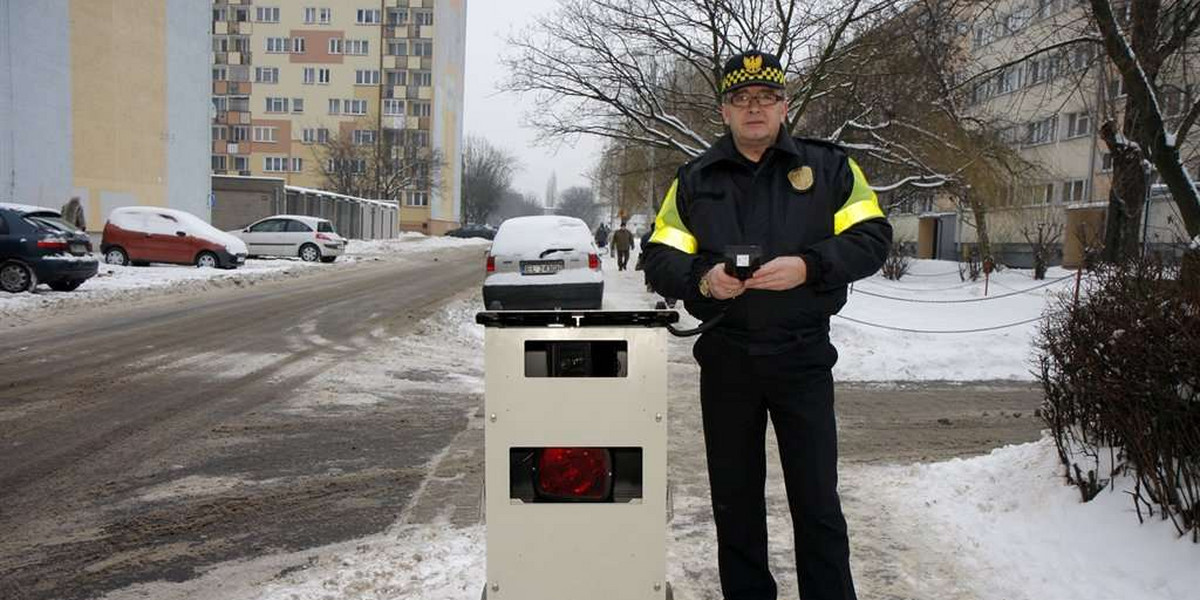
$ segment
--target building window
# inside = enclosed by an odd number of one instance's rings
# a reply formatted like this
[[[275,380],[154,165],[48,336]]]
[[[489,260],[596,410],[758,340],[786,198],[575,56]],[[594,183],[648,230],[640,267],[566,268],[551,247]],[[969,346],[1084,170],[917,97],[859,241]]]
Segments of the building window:
[[[412,55],[430,57],[433,55],[433,43],[430,41],[414,41],[412,44]]]
[[[377,70],[356,70],[356,85],[378,85],[380,81],[380,72]]]
[[[386,81],[388,86],[407,86],[407,71],[397,71],[393,70],[386,73]]]
[[[427,101],[413,101],[409,103],[410,109],[409,116],[420,117],[427,117],[431,116],[431,104]]]
[[[249,171],[249,157],[245,156],[234,156],[233,159],[234,170],[241,172]]]
[[[369,40],[345,40],[345,54],[350,55],[367,55],[369,52]]]
[[[331,8],[319,8],[319,24],[331,24]]]
[[[331,72],[329,68],[319,68],[317,71],[317,79],[319,84],[326,85],[330,83],[331,79]]]
[[[1086,180],[1076,180],[1068,181],[1064,184],[1063,195],[1063,201],[1067,203],[1079,203],[1085,201],[1085,196]]]
[[[407,25],[409,16],[408,10],[403,8],[397,8],[395,9],[389,9],[387,16],[388,25]]]
[[[1113,168],[1113,157],[1112,153],[1108,152],[1104,152],[1101,157],[1101,172],[1112,172]]]
[[[235,143],[248,140],[250,135],[250,127],[245,125],[239,125],[237,126],[233,126],[231,132],[231,141]]]
[[[250,82],[250,71],[249,66],[243,65],[229,65],[228,70],[229,80],[236,82]]]
[[[306,45],[305,38],[301,37],[292,38],[292,53],[304,53],[306,50]]]
[[[432,75],[430,71],[415,71],[412,75],[412,80],[411,85],[420,86],[425,86],[427,87],[432,85]]]
[[[1057,120],[1057,114],[1042,120],[1028,124],[1026,144],[1031,146],[1048,143],[1055,141],[1055,132]]]
[[[1086,112],[1079,112],[1075,113],[1071,113],[1067,115],[1068,126],[1067,139],[1084,136],[1091,133],[1090,115]]]
[[[212,141],[222,141],[226,140],[228,135],[228,131],[227,127],[223,126],[214,126],[211,128],[212,134]]]
[[[212,155],[211,165],[212,171],[222,172],[226,170],[227,166],[227,155]]]
[[[350,115],[365,115],[367,111],[367,100],[351,99],[345,99],[343,102],[343,113]]]
[[[342,39],[340,38],[330,38],[328,42],[328,54],[341,54],[343,50]]]
[[[278,83],[279,79],[279,69],[275,67],[255,67],[255,82],[273,84]]]
[[[303,67],[303,84],[311,85],[315,83],[316,73],[316,69],[312,67]]]
[[[380,24],[380,9],[357,9],[356,23],[361,24]]]
[[[404,101],[399,99],[384,99],[382,108],[384,116],[404,116]]]
[[[317,139],[318,143],[328,143],[329,139],[329,130],[326,128],[317,128]]]
[[[256,142],[271,143],[277,143],[278,127],[258,126],[253,127],[254,141]]]
[[[419,26],[428,26],[433,25],[433,13],[430,11],[417,11],[414,15],[415,23]]]
[[[292,98],[292,113],[304,113],[304,98]]]
[[[283,37],[266,37],[266,52],[271,53],[285,53],[290,51],[290,42],[289,38]]]
[[[1038,192],[1033,203],[1038,204],[1051,204],[1054,199],[1054,191],[1055,187],[1053,183],[1046,183],[1036,188]]]
[[[406,206],[417,207],[425,207],[429,205],[428,192],[422,191],[409,191],[406,195]]]
[[[264,166],[263,170],[267,172],[285,172],[287,169],[287,164],[288,160],[287,157],[272,157],[264,157]]]
[[[1122,76],[1119,74],[1114,74],[1108,84],[1108,96],[1113,99],[1126,96]]]
[[[222,81],[227,79],[227,71],[225,67],[214,67],[212,70],[212,79],[215,81]]]
[[[273,113],[288,112],[288,106],[289,102],[287,98],[271,97],[267,97],[265,104],[265,111],[269,113]]]
[[[366,171],[366,163],[365,159],[339,159],[341,160],[328,159],[326,163],[326,170],[330,172],[348,172],[356,174],[360,174]]]
[[[365,145],[374,144],[376,140],[376,132],[373,130],[353,130],[353,143],[357,145]]]
[[[236,98],[230,98],[229,103],[229,108],[231,111],[244,112],[249,112],[250,108],[249,103],[250,99],[247,97]]]
[[[336,115],[340,114],[341,100],[334,98],[328,99],[328,114],[332,115]]]
[[[302,131],[302,135],[301,139],[302,143],[312,143],[316,140],[315,128],[304,128]]]
[[[409,137],[410,143],[414,146],[424,148],[429,146],[429,132],[424,130],[409,130]]]
[[[291,172],[303,172],[303,159],[298,157],[292,157],[291,160]]]
[[[213,8],[213,22],[222,22],[227,20],[227,13],[225,7],[218,8]]]
[[[213,37],[213,51],[217,53],[221,53],[228,52],[229,40],[227,37]]]
[[[387,54],[394,56],[407,56],[407,40],[388,40],[387,45]]]
[[[317,9],[314,7],[304,7],[304,23],[308,24],[312,24],[316,22],[317,13]]]
[[[280,19],[280,9],[276,7],[257,6],[256,9],[256,21],[261,22],[278,23]]]

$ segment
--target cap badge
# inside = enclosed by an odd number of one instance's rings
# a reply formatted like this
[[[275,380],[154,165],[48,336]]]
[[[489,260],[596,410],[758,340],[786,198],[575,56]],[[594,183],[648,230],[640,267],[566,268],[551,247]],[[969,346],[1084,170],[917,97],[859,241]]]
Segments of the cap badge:
[[[804,192],[808,190],[812,187],[814,181],[812,169],[808,166],[803,166],[790,171],[787,176],[789,181],[794,189],[799,192]]]
[[[758,73],[762,68],[763,59],[762,55],[754,55],[752,56],[747,56],[743,57],[743,65],[745,70],[751,73]]]

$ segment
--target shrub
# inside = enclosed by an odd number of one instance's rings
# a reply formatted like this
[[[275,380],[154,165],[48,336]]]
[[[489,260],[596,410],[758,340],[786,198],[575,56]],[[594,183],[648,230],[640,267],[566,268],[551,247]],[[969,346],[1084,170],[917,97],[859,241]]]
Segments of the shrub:
[[[910,266],[911,259],[907,250],[904,242],[900,240],[894,240],[889,253],[882,268],[882,273],[885,278],[896,281],[900,280],[907,272]]]
[[[1076,305],[1068,294],[1059,299],[1058,310],[1045,319],[1039,335],[1039,376],[1046,396],[1040,413],[1055,440],[1069,482],[1078,487],[1085,502],[1107,486],[1112,476],[1123,473],[1134,476],[1135,488],[1130,494],[1140,519],[1155,514],[1172,521],[1181,535],[1190,531],[1194,542],[1200,540],[1200,298],[1180,281],[1177,271],[1155,261],[1141,260],[1119,265],[1105,265],[1091,275]]]

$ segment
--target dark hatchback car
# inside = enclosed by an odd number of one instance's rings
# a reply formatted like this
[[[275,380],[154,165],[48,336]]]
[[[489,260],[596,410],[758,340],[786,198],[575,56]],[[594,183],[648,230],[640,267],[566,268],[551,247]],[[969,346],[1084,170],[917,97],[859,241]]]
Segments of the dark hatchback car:
[[[91,254],[92,246],[88,235],[62,220],[58,211],[41,207],[14,204],[0,203],[0,290],[12,293],[31,291],[40,283],[45,283],[52,289],[58,291],[72,291],[98,272],[98,259]]]
[[[468,224],[461,227],[446,232],[445,235],[450,237],[467,238],[479,238],[493,240],[496,233],[496,229],[487,225],[482,225]]]

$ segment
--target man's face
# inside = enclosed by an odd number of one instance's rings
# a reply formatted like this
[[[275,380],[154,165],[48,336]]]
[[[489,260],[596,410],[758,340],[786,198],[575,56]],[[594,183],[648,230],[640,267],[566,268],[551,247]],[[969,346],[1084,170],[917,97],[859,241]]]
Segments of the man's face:
[[[753,85],[737,89],[725,95],[721,107],[721,111],[724,121],[730,128],[735,140],[742,145],[768,145],[772,143],[786,117],[788,106],[786,100],[771,101],[775,98],[783,98],[783,91],[765,86]],[[747,106],[738,106],[747,101]]]

